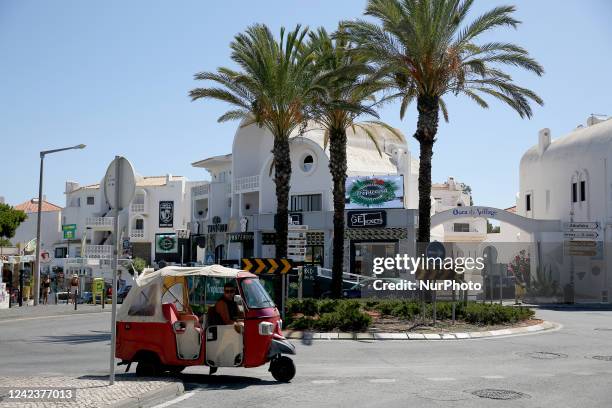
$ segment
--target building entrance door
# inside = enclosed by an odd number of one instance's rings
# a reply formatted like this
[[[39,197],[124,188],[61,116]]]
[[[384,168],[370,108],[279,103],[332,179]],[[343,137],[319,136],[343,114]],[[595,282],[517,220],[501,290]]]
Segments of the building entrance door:
[[[398,241],[376,241],[374,242],[351,242],[351,254],[350,258],[351,268],[350,266],[351,273],[367,276],[374,276],[373,269],[374,258],[379,258],[394,257],[398,252]],[[392,277],[397,276],[397,271],[393,270],[389,270],[384,272],[381,276]]]

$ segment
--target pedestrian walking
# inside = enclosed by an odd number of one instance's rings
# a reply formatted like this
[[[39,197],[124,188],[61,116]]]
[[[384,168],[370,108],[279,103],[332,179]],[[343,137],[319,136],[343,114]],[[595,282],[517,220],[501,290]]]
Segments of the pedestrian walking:
[[[76,303],[77,299],[76,299],[79,283],[79,278],[77,274],[73,274],[73,275],[70,281],[70,299],[71,297],[73,303]]]
[[[44,305],[48,304],[48,297],[50,292],[51,280],[49,276],[50,275],[45,275],[45,277],[42,282],[42,293],[43,303]]]

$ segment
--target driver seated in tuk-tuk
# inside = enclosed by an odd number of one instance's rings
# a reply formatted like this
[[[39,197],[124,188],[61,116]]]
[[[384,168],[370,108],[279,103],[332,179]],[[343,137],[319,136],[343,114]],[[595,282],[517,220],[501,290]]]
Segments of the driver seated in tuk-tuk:
[[[223,286],[224,293],[215,304],[213,308],[209,308],[207,321],[209,326],[218,325],[234,325],[235,330],[239,333],[241,332],[243,323],[238,321],[238,320],[242,318],[242,312],[234,299],[236,292],[236,288],[232,282],[228,282]]]

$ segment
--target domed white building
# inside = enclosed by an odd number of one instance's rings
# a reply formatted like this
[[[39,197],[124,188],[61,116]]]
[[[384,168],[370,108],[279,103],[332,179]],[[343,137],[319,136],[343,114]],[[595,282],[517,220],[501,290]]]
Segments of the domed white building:
[[[610,243],[612,239],[612,141],[612,120],[603,120],[590,116],[585,126],[578,126],[573,132],[554,140],[549,129],[542,129],[538,136],[538,143],[525,152],[520,161],[520,189],[517,199],[517,214],[530,218],[549,220],[561,220],[564,226],[564,233],[544,233],[538,238],[549,247],[547,259],[541,259],[540,263],[558,274],[562,288],[574,280],[576,301],[609,302],[612,285],[610,254]],[[558,251],[552,251],[556,244]]]

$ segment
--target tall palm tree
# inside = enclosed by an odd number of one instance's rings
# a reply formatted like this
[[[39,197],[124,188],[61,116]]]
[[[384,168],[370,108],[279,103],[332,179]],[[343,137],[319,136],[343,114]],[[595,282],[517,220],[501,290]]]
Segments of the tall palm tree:
[[[364,14],[377,18],[382,25],[363,20],[342,23],[350,39],[357,44],[358,50],[373,61],[381,74],[387,78],[390,95],[401,99],[400,116],[402,119],[409,104],[416,99],[418,115],[417,125],[414,137],[420,144],[419,189],[419,217],[418,242],[423,243],[430,241],[431,179],[431,161],[438,128],[439,112],[448,122],[448,114],[443,97],[449,94],[466,96],[483,108],[488,108],[488,103],[482,98],[487,95],[500,100],[512,108],[523,118],[532,116],[531,102],[543,105],[542,99],[531,90],[516,85],[509,74],[501,70],[506,66],[524,69],[540,76],[544,73],[542,66],[531,57],[525,49],[515,44],[503,42],[493,42],[475,43],[480,35],[500,27],[516,27],[520,22],[511,15],[516,9],[512,6],[495,7],[466,24],[465,20],[474,0],[369,0]]]
[[[222,67],[215,72],[203,72],[195,75],[195,79],[215,83],[214,87],[192,89],[189,94],[192,100],[203,99],[215,99],[229,103],[233,108],[218,118],[219,122],[234,120],[242,120],[242,127],[254,124],[267,128],[272,134],[274,139],[272,152],[277,204],[277,212],[275,220],[276,237],[276,257],[283,258],[287,256],[288,207],[291,173],[291,164],[289,152],[289,135],[306,122],[305,110],[306,103],[312,91],[309,66],[311,62],[311,53],[305,50],[305,38],[309,29],[297,25],[294,30],[286,34],[284,27],[280,31],[280,39],[276,41],[268,26],[257,24],[247,28],[246,32],[236,35],[230,45],[232,60],[239,65],[239,70]]]
[[[350,43],[342,36],[338,36],[334,41],[324,28],[309,34],[309,48],[314,58],[311,68],[318,74],[316,83],[321,91],[316,93],[311,106],[311,116],[325,128],[324,146],[329,146],[330,157],[329,168],[333,185],[333,204],[334,208],[333,225],[332,297],[340,299],[342,292],[342,280],[344,253],[344,236],[345,186],[347,174],[347,159],[346,150],[348,129],[352,128],[354,134],[358,127],[373,141],[380,155],[381,153],[374,130],[375,125],[383,126],[402,141],[402,136],[394,129],[376,120],[357,124],[356,118],[364,114],[379,117],[373,107],[375,103],[373,95],[382,89],[382,83],[371,78],[373,72],[367,61],[358,54],[351,52]]]

